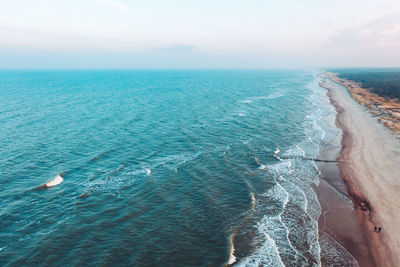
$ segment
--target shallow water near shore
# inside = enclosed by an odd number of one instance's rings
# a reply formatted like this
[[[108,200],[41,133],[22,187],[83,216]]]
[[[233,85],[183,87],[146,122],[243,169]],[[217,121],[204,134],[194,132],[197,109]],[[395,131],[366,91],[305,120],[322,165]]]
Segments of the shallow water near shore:
[[[1,71],[0,76],[0,123],[2,139],[0,181],[0,264],[84,264],[93,265],[114,263],[138,265],[165,265],[184,266],[203,265],[220,266],[231,263],[241,266],[258,263],[268,266],[290,266],[295,263],[306,266],[316,266],[322,264],[318,232],[318,220],[321,209],[312,185],[319,183],[320,170],[313,160],[318,157],[321,146],[330,130],[323,120],[334,112],[323,89],[319,87],[317,73],[309,71]],[[42,190],[34,190],[53,180],[52,187]]]

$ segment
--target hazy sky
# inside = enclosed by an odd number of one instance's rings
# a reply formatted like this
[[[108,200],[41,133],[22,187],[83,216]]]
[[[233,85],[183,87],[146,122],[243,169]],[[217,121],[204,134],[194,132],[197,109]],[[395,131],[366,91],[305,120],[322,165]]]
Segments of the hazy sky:
[[[0,0],[0,68],[264,68],[352,66],[379,67],[400,67],[400,0],[213,0],[59,0]]]

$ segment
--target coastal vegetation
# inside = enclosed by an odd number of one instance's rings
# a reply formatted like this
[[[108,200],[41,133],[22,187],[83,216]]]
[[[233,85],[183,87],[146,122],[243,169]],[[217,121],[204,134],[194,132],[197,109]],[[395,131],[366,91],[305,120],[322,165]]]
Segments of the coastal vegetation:
[[[348,91],[353,98],[362,105],[365,106],[374,117],[378,117],[378,121],[384,124],[388,128],[393,131],[394,134],[400,136],[400,98],[396,96],[393,92],[389,92],[391,96],[389,98],[385,92],[390,90],[390,88],[396,93],[400,92],[400,87],[395,87],[395,78],[387,81],[391,81],[392,87],[381,87],[377,91],[380,93],[376,93],[371,89],[367,89],[368,87],[361,82],[346,77],[348,76],[353,77],[351,74],[343,75],[331,73],[330,72],[326,75],[333,81],[342,85],[347,88]],[[371,83],[372,79],[365,79],[369,82]]]
[[[344,79],[350,80],[361,84],[361,87],[368,89],[371,92],[383,97],[394,98],[400,98],[400,70],[394,71],[336,71],[339,78]]]

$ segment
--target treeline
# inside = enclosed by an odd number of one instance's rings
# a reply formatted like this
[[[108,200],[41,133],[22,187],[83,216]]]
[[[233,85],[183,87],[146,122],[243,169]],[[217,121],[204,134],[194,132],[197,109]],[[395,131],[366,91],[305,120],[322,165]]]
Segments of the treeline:
[[[341,72],[336,70],[335,72],[338,73],[340,78],[346,79],[361,83],[362,87],[368,89],[372,92],[377,94],[383,97],[396,98],[400,98],[400,71],[382,72]]]

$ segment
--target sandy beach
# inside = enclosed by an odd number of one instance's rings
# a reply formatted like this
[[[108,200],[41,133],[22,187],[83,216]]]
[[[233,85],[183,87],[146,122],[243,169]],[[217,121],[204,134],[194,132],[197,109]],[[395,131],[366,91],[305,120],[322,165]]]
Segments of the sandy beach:
[[[346,87],[352,98],[356,100],[360,104],[366,108],[373,117],[377,117],[378,122],[382,123],[389,129],[398,137],[400,137],[400,103],[399,99],[395,99],[391,98],[383,97],[371,92],[370,90],[363,88],[361,84],[347,79],[339,78],[337,74],[331,73],[330,72],[326,74],[331,80]]]
[[[342,139],[342,147],[338,161],[348,162],[344,164],[338,164],[340,175],[347,186],[347,191],[355,206],[353,213],[357,219],[360,229],[360,234],[348,233],[343,235],[353,235],[353,238],[341,241],[344,246],[353,250],[353,254],[361,266],[400,266],[400,231],[398,227],[400,223],[400,215],[398,211],[400,203],[400,156],[400,143],[398,139],[351,97],[346,88],[326,78],[321,85],[327,89],[332,103],[335,107],[337,112],[336,125],[343,130]],[[376,232],[375,227],[381,227],[381,232]],[[343,222],[347,222],[347,218],[343,218]],[[366,248],[361,247],[365,242]],[[353,241],[358,238],[358,242]]]
[[[342,131],[336,127],[336,112],[326,120],[332,132],[331,136],[326,139],[321,148],[319,158],[326,160],[333,161],[319,164],[320,173],[320,183],[314,189],[318,197],[322,212],[318,222],[319,232],[319,241],[321,249],[321,260],[322,266],[375,266],[375,260],[371,255],[367,240],[360,226],[357,214],[358,209],[354,209],[354,205],[349,195],[347,187],[340,175],[338,163],[333,163],[340,155],[341,149]]]

